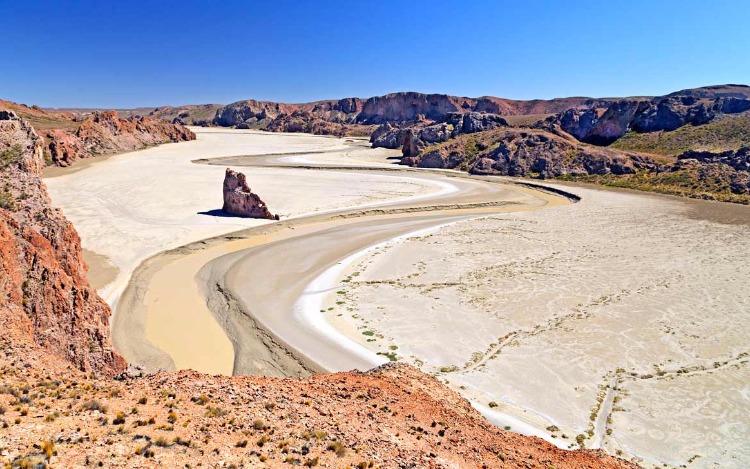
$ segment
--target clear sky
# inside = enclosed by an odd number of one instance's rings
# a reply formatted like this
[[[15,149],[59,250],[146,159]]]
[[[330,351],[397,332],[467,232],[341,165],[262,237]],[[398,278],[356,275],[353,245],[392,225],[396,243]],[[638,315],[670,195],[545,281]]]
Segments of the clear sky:
[[[586,95],[596,97],[662,94],[680,89],[711,84],[750,83],[750,0],[741,0],[455,1],[232,1],[228,0],[72,1],[0,0],[0,98],[52,107],[128,107],[196,103],[226,103],[248,98],[292,102],[356,96],[363,97],[408,90],[470,96],[489,95],[520,99]]]

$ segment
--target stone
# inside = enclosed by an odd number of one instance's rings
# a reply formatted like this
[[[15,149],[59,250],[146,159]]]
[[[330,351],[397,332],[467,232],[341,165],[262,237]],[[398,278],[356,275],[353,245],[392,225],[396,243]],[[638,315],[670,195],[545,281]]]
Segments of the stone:
[[[278,220],[280,216],[271,214],[266,205],[259,196],[253,193],[247,183],[246,176],[242,173],[236,172],[227,167],[223,185],[223,194],[224,204],[222,209],[225,213],[241,217],[257,218],[261,218],[273,220]]]

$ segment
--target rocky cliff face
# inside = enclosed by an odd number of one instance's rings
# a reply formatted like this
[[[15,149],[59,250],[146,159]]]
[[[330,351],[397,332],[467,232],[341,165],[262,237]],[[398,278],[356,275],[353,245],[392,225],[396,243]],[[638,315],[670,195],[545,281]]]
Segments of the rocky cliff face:
[[[17,334],[26,335],[47,351],[81,370],[110,375],[121,370],[125,364],[123,359],[113,351],[109,334],[109,308],[88,283],[78,235],[73,227],[64,217],[60,210],[53,208],[40,175],[44,165],[42,140],[30,126],[11,112],[0,111],[0,178],[2,185],[0,196],[0,309],[6,312],[2,317],[4,331],[15,330]]]
[[[620,138],[630,131],[642,133],[674,130],[686,125],[699,126],[713,121],[726,114],[737,114],[750,110],[750,100],[727,96],[712,98],[699,98],[692,96],[671,96],[649,100],[620,100],[605,108],[583,110],[577,109],[570,109],[536,124],[535,127],[542,128],[557,133],[561,130],[573,136],[580,141],[597,145],[608,145]]]
[[[491,131],[463,135],[418,154],[402,158],[402,164],[420,167],[462,169],[475,174],[483,174],[517,176],[533,176],[543,178],[549,178],[568,175],[611,174],[632,174],[638,169],[656,167],[656,162],[634,155],[582,145],[544,131],[525,129],[498,129]]]
[[[412,122],[420,120],[439,120],[449,113],[457,113],[478,112],[510,116],[521,115],[558,113],[568,109],[586,109],[606,105],[612,101],[580,97],[539,100],[522,101],[491,97],[469,98],[438,94],[427,94],[412,92],[403,92],[369,98],[364,104],[360,113],[357,117],[357,122],[369,124],[382,124],[386,122]]]
[[[261,218],[275,220],[279,219],[278,215],[271,214],[266,205],[259,196],[253,193],[247,183],[246,177],[243,173],[239,173],[227,168],[225,174],[225,178],[223,184],[223,194],[224,204],[222,210],[228,214],[242,217]]]
[[[84,119],[74,133],[64,130],[54,129],[47,132],[48,148],[52,162],[60,166],[68,166],[78,159],[93,156],[136,150],[163,143],[195,140],[195,134],[184,126],[177,124],[172,124],[148,117],[133,117],[126,119],[120,118],[114,110],[105,112],[95,112]]]
[[[499,115],[475,112],[457,113],[452,112],[446,114],[437,122],[423,120],[412,124],[404,125],[395,125],[388,122],[381,125],[371,136],[372,147],[401,148],[403,155],[408,157],[417,155],[431,145],[447,141],[460,135],[485,131],[508,126],[507,121]]]
[[[369,126],[328,120],[313,113],[308,111],[297,110],[290,114],[282,114],[276,117],[269,122],[265,129],[274,132],[298,132],[309,133],[317,135],[350,136],[369,136],[374,129],[374,126]]]
[[[241,101],[230,104],[218,110],[212,122],[217,126],[244,128],[256,128],[265,129],[277,118],[283,115],[290,116],[296,112],[301,112],[323,121],[334,123],[353,123],[362,106],[362,100],[355,98],[347,98],[335,101],[324,101],[301,104],[291,104],[251,100]]]
[[[273,120],[283,115],[289,116],[298,111],[307,113],[321,121],[345,124],[379,125],[386,123],[411,123],[423,120],[438,121],[450,113],[464,114],[470,112],[510,115],[545,114],[558,113],[572,108],[583,109],[607,105],[613,101],[580,97],[545,100],[520,101],[491,97],[471,98],[459,97],[441,94],[428,94],[413,92],[401,92],[367,99],[349,98],[333,101],[324,101],[302,104],[289,104],[249,100],[230,104],[219,110],[213,120],[213,125],[246,128],[267,128]]]

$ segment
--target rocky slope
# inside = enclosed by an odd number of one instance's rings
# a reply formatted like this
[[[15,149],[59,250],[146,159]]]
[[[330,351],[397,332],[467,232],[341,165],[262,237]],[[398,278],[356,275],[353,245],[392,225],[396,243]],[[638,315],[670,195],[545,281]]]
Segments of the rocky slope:
[[[524,437],[489,425],[465,400],[433,378],[407,366],[387,366],[368,373],[341,373],[304,378],[222,377],[183,372],[143,376],[133,368],[111,380],[125,365],[109,344],[108,308],[86,281],[79,240],[72,226],[59,211],[52,208],[40,175],[43,164],[43,143],[31,127],[11,113],[0,113],[0,174],[4,189],[0,214],[0,322],[4,328],[0,340],[0,457],[7,467],[87,467],[192,467],[286,467],[290,465],[337,467],[456,467],[623,468],[636,466],[595,451],[562,451],[537,438]]]
[[[394,149],[401,148],[404,156],[416,156],[429,146],[433,144],[445,142],[462,134],[481,132],[501,127],[507,127],[508,123],[504,118],[496,114],[473,112],[460,113],[455,111],[444,115],[436,122],[422,120],[412,124],[400,125],[387,122],[378,127],[371,137],[370,141],[373,147],[381,147]]]
[[[236,172],[227,167],[223,184],[223,206],[222,210],[228,214],[241,217],[260,218],[275,220],[279,219],[278,215],[271,214],[266,205],[257,194],[252,192],[247,182],[245,174]]]
[[[124,367],[124,360],[113,351],[109,336],[109,308],[86,280],[86,265],[83,261],[78,234],[58,209],[52,208],[46,189],[41,180],[41,171],[44,165],[42,140],[27,122],[20,119],[12,112],[0,111],[0,178],[3,184],[0,196],[0,309],[5,312],[1,319],[4,331],[12,330],[11,322],[52,354],[81,370],[103,374],[112,374]]]
[[[472,134],[461,135],[446,142],[428,147],[418,154],[402,158],[401,163],[406,165],[430,168],[445,168],[466,170],[474,174],[485,174],[550,178],[566,175],[609,174],[631,174],[641,169],[656,169],[659,165],[650,159],[634,154],[630,154],[583,145],[577,142],[539,130],[529,129],[499,128],[499,129]]]
[[[45,134],[48,141],[47,145],[52,163],[61,166],[68,166],[78,159],[95,156],[127,151],[132,151],[163,143],[195,140],[195,134],[184,126],[177,124],[172,124],[148,117],[133,117],[126,119],[119,118],[115,111],[93,112],[82,121],[74,133],[62,130],[51,130]]]
[[[127,118],[120,117],[117,111],[92,111],[88,112],[46,111],[37,106],[28,107],[26,105],[0,100],[0,111],[5,110],[12,111],[20,117],[27,120],[39,132],[43,142],[45,157],[45,164],[52,164],[60,166],[69,166],[78,159],[127,151],[132,151],[163,143],[195,140],[195,134],[184,126],[170,123],[151,117],[132,116]]]
[[[610,145],[630,131],[638,133],[646,133],[675,130],[686,125],[699,126],[713,122],[727,115],[741,114],[750,110],[750,98],[721,95],[712,97],[696,97],[707,95],[690,89],[685,95],[674,94],[664,97],[645,100],[619,100],[605,108],[599,107],[584,110],[572,109],[548,118],[535,126],[557,133],[561,131],[571,135],[580,141],[600,145]]]
[[[689,150],[719,152],[736,150],[750,144],[750,111],[733,115],[725,115],[705,125],[686,125],[672,131],[660,131],[641,133],[630,130],[622,137],[609,146],[613,148],[663,155],[676,156]]]

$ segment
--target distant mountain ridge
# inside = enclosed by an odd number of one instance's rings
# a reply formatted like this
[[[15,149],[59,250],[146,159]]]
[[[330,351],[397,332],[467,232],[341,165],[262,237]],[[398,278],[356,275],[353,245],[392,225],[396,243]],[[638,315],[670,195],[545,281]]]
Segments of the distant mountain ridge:
[[[617,97],[600,98],[584,97],[568,97],[548,99],[519,100],[490,96],[482,96],[474,98],[441,94],[407,91],[366,98],[351,97],[303,103],[288,103],[248,99],[226,104],[205,104],[143,108],[116,110],[123,117],[144,115],[181,124],[266,129],[277,117],[297,112],[333,123],[371,125],[387,122],[407,122],[422,119],[437,120],[450,112],[482,112],[510,116],[548,115],[561,113],[571,109],[583,110],[608,107],[619,101],[649,101],[678,97],[691,97],[701,99],[735,98],[750,99],[750,85],[726,84],[681,90],[661,96]],[[51,109],[52,112],[66,112],[80,115],[90,113],[97,109]]]
[[[155,108],[147,116],[173,123],[342,136],[370,136],[373,146],[401,149],[403,165],[464,169],[474,173],[591,180],[601,183],[717,200],[750,203],[750,174],[747,170],[750,140],[750,85],[723,84],[681,90],[664,95],[616,98],[571,97],[542,100],[516,100],[487,96],[475,98],[413,92],[397,92],[365,99],[349,98],[294,104],[247,99],[226,105],[197,105]]]

